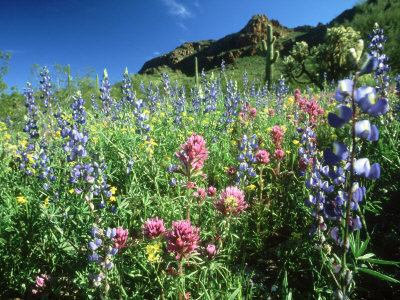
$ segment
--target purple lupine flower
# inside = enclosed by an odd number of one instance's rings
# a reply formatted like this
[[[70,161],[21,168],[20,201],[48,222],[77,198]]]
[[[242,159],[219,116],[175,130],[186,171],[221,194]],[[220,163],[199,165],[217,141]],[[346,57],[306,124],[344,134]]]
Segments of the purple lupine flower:
[[[355,131],[356,137],[362,138],[367,140],[368,141],[377,141],[379,138],[379,133],[376,125],[371,125],[370,121],[368,120],[360,120],[362,121],[357,121],[355,125]]]
[[[333,147],[333,151],[329,150],[325,150],[324,152],[324,156],[325,162],[329,165],[335,165],[339,163],[339,162],[347,159],[349,155],[349,151],[347,149],[346,145],[343,144],[338,142],[334,142]]]
[[[329,113],[328,116],[328,122],[331,127],[338,128],[342,127],[343,125],[347,123],[351,120],[353,116],[353,112],[351,108],[347,106],[343,105],[337,106],[336,113]]]
[[[116,236],[116,230],[117,232],[116,228],[111,228],[113,229],[108,228],[106,231],[106,236],[110,238],[112,238]]]
[[[357,159],[354,164],[354,169],[356,173],[357,174],[369,179],[378,179],[380,176],[380,167],[379,163],[375,163],[371,166],[368,158],[360,158],[362,159]]]

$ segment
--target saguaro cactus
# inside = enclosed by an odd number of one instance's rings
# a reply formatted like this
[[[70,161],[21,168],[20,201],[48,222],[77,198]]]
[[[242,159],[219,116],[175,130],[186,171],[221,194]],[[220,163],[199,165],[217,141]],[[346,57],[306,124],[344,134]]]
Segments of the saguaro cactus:
[[[71,80],[72,82],[71,72],[70,65],[67,66],[68,83],[68,89],[72,88],[71,87]]]
[[[262,42],[263,46],[263,51],[266,56],[266,65],[264,83],[268,82],[268,89],[271,90],[272,82],[273,65],[277,60],[279,57],[279,51],[274,51],[274,44],[277,38],[273,36],[272,31],[272,26],[268,24],[267,35],[267,41],[263,40]]]
[[[198,90],[199,86],[199,82],[198,69],[198,60],[196,56],[195,58],[195,85]]]

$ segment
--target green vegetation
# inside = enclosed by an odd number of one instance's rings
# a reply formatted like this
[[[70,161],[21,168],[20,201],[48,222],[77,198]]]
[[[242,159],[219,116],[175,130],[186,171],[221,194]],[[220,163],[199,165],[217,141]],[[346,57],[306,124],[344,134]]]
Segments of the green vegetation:
[[[11,54],[9,53],[3,53],[3,51],[0,51],[0,95],[7,87],[7,86],[3,81],[3,77],[8,71],[8,62],[11,57]]]
[[[45,78],[54,85],[28,85],[24,95],[14,90],[9,94],[1,93],[0,125],[0,298],[59,299],[224,299],[400,299],[400,233],[399,229],[400,135],[400,82],[388,82],[375,94],[374,60],[365,53],[366,46],[358,40],[372,30],[359,27],[367,21],[360,13],[370,11],[382,23],[388,38],[384,49],[391,53],[398,49],[390,41],[398,25],[383,20],[380,11],[399,7],[396,1],[365,1],[334,21],[339,26],[327,28],[324,42],[314,46],[301,39],[312,31],[292,32],[274,45],[277,49],[293,41],[293,48],[280,58],[273,51],[272,27],[268,27],[270,40],[264,48],[274,62],[274,70],[265,70],[265,56],[237,57],[222,73],[218,65],[199,80],[197,56],[194,78],[167,67],[157,69],[153,75],[129,74],[127,67],[121,81],[111,86],[105,69],[102,81],[91,70],[73,76],[70,66],[54,65],[54,74],[37,64],[31,68],[35,83]],[[10,55],[0,52],[0,93],[7,86],[2,82]],[[263,79],[266,73],[269,86],[274,79],[282,78],[274,88],[266,88]],[[396,53],[388,63],[397,63]],[[289,89],[281,75],[291,82]],[[398,15],[391,10],[390,19]]]

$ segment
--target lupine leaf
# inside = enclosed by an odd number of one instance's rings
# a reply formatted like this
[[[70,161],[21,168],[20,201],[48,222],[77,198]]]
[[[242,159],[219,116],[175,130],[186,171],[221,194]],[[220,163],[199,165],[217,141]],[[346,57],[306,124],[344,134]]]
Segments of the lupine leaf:
[[[206,296],[206,299],[211,300],[212,300],[212,299],[208,293],[203,283],[201,282],[203,281],[199,281],[200,283],[205,296]]]
[[[239,286],[231,295],[228,299],[229,300],[234,300],[241,290],[241,286]]]
[[[359,260],[362,260],[366,262],[378,264],[389,265],[393,265],[398,266],[400,263],[400,262],[392,261],[388,261],[379,259],[365,258],[361,258],[360,256]]]
[[[359,259],[363,260],[368,259],[376,255],[372,253],[369,253],[364,255],[356,258],[359,260]]]
[[[400,281],[389,276],[385,275],[373,270],[365,268],[356,268],[357,271],[361,271],[367,274],[380,278],[380,279],[395,283],[400,283]]]
[[[363,254],[363,253],[366,249],[368,244],[369,244],[370,238],[368,237],[365,241],[361,243],[361,247],[358,253],[359,256]]]

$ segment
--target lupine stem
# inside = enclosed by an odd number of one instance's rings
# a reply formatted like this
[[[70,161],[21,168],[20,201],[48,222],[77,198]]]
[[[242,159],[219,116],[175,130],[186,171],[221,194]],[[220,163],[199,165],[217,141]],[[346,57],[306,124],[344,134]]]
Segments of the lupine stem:
[[[354,177],[354,167],[356,143],[355,127],[356,121],[356,107],[354,99],[355,88],[358,78],[356,74],[353,85],[351,100],[352,110],[353,110],[352,127],[351,133],[352,143],[350,163],[350,179],[348,197],[346,207],[346,213],[345,226],[344,231],[345,229],[344,243],[343,247],[344,247],[342,262],[342,268],[343,272],[346,272],[347,266],[346,262],[348,247],[349,249],[349,227],[351,208],[352,191],[353,187]],[[345,294],[346,289],[347,285],[345,281],[343,281],[343,293]]]
[[[360,208],[360,206],[358,206],[358,212],[360,215],[363,226],[364,226],[367,238],[370,238],[369,231],[368,232],[367,227],[364,216]]]

